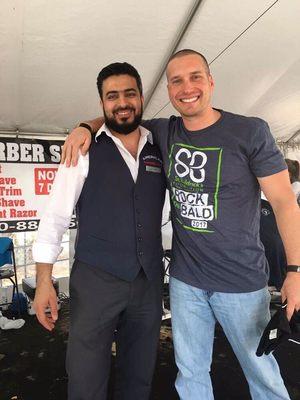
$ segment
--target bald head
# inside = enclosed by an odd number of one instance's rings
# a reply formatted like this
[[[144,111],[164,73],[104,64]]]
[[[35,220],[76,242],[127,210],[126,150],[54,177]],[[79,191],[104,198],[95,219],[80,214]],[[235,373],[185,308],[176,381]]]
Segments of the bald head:
[[[207,74],[210,75],[210,70],[209,65],[205,57],[200,53],[194,50],[190,49],[182,49],[173,54],[169,59],[167,65],[167,77],[168,75],[168,66],[173,59],[178,58],[179,58],[191,55],[195,55],[200,57],[205,67]]]

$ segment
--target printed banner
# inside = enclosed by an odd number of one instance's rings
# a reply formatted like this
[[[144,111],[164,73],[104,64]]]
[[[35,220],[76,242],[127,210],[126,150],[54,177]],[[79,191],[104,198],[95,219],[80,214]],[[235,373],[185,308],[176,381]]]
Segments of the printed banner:
[[[41,215],[47,204],[47,198],[50,192],[60,160],[62,142],[58,141],[31,139],[14,138],[0,138],[0,233],[6,233],[23,231],[32,231],[37,229]],[[69,228],[75,228],[77,223],[74,216]]]

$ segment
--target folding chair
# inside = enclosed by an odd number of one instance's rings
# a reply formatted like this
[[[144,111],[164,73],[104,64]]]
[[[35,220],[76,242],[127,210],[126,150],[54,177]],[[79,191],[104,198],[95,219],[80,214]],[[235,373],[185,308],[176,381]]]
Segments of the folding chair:
[[[7,301],[4,303],[0,303],[0,307],[6,305],[12,304],[14,297],[15,293],[17,294],[17,298],[18,316],[21,317],[21,312],[18,285],[15,258],[13,240],[7,237],[0,237],[0,280],[9,279],[13,286],[12,297],[11,302]]]

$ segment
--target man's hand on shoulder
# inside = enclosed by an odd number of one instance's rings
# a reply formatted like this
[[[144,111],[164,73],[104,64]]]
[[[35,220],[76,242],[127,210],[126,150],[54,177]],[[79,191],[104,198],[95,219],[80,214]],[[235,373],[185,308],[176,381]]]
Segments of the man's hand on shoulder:
[[[75,166],[77,165],[79,156],[79,151],[81,151],[81,154],[84,155],[86,154],[90,146],[91,142],[91,133],[87,128],[83,127],[74,128],[67,138],[62,148],[61,165],[65,163],[66,167]]]
[[[66,167],[75,166],[77,165],[80,151],[82,155],[86,155],[90,146],[91,142],[91,132],[96,133],[100,129],[104,122],[104,117],[99,117],[91,120],[81,123],[87,127],[82,126],[78,126],[72,130],[70,134],[67,138],[62,148],[61,164],[65,163]]]
[[[298,272],[288,272],[284,282],[281,291],[282,297],[282,301],[283,303],[286,299],[287,301],[287,316],[288,320],[290,320],[294,312],[295,311],[299,311],[300,309],[300,273]]]

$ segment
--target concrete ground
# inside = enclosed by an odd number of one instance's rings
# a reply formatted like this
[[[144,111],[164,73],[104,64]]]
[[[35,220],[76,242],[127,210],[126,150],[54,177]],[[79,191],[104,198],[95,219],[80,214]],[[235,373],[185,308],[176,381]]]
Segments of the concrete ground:
[[[0,400],[66,400],[67,378],[64,366],[64,361],[66,348],[69,317],[68,300],[64,300],[56,330],[51,334],[41,327],[33,316],[25,315],[26,323],[20,330],[0,331]],[[236,359],[221,329],[217,326],[212,368],[211,372],[215,395],[215,400],[250,400],[247,384]],[[153,382],[151,400],[172,400],[179,399],[173,386],[177,371],[174,359],[170,321],[164,321],[161,330],[161,336],[157,364]],[[289,344],[281,347],[276,353],[282,372],[283,377],[290,393],[292,400],[300,400],[300,346]],[[110,392],[113,384],[113,372],[110,382]],[[112,367],[114,360],[112,356]]]

